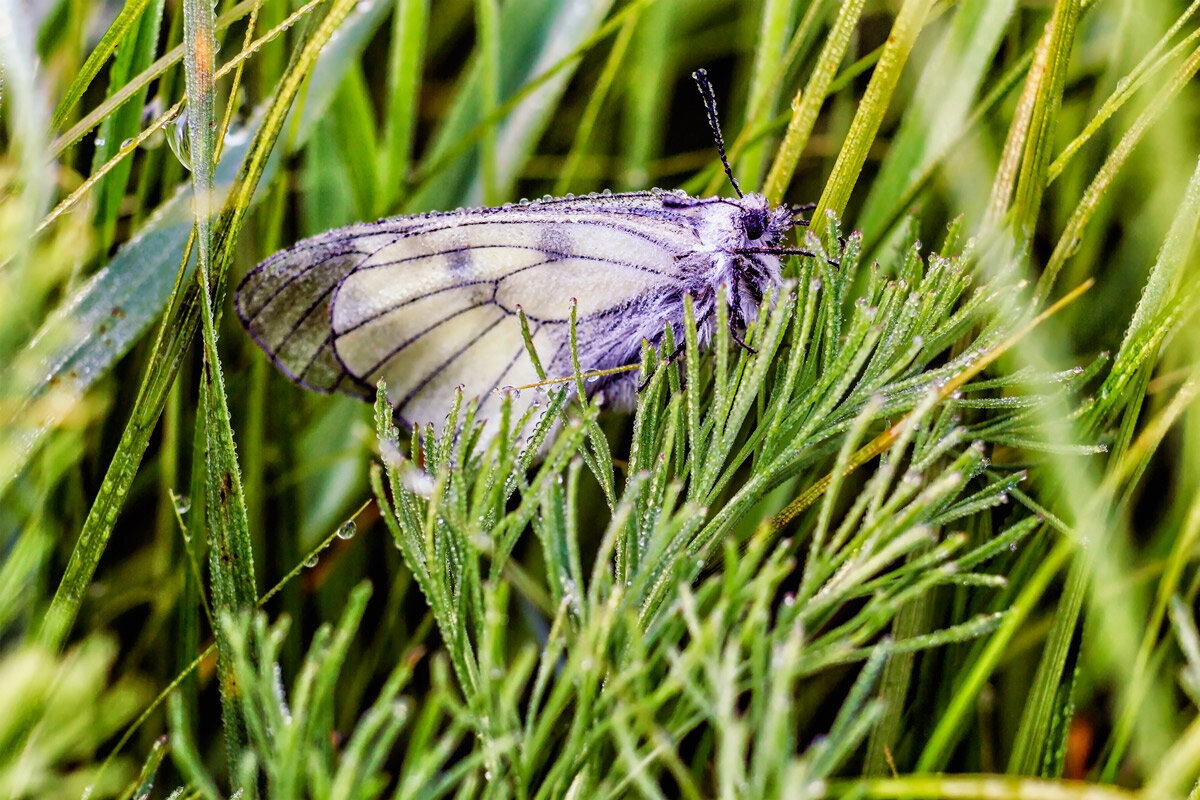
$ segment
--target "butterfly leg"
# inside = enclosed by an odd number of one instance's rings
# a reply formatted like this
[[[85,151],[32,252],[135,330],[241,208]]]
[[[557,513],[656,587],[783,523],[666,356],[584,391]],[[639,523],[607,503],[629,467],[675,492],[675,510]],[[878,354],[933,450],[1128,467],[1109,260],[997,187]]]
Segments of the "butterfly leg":
[[[741,304],[742,299],[738,287],[735,282],[731,289],[731,295],[729,333],[732,340],[743,349],[752,354],[758,352],[746,343],[738,331],[746,325],[746,321],[743,315]]]
[[[685,352],[685,344],[681,341],[675,348],[673,352],[663,358],[659,363],[658,367],[654,370],[639,384],[638,389],[639,393],[645,390],[649,385],[659,368],[666,366],[671,366],[679,362],[682,358]]]
[[[751,354],[757,354],[757,350],[745,342],[743,338],[731,327],[730,331],[729,331],[731,339],[739,346],[747,352]]]

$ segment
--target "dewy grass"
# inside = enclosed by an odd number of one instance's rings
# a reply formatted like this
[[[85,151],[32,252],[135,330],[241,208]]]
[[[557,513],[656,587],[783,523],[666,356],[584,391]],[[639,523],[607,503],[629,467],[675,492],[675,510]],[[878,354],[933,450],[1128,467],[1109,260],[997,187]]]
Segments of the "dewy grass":
[[[0,0],[0,728],[0,795],[11,797],[531,798],[588,797],[1158,798],[1200,794],[1200,637],[1197,633],[1197,282],[1196,3],[1018,3],[690,2],[683,0],[422,0],[58,3],[32,13],[17,0]],[[705,185],[721,175],[688,74],[705,65],[712,75],[739,177],[783,203],[822,202],[784,273],[740,347],[721,318],[711,347],[700,349],[693,311],[662,353],[644,348],[636,412],[626,417],[580,400],[588,376],[545,374],[528,417],[504,407],[499,436],[485,440],[469,394],[447,407],[452,435],[397,430],[389,408],[304,394],[275,376],[226,313],[225,287],[278,246],[353,220],[555,192]],[[188,137],[192,163],[181,164],[162,136]],[[545,181],[534,165],[562,165]]]

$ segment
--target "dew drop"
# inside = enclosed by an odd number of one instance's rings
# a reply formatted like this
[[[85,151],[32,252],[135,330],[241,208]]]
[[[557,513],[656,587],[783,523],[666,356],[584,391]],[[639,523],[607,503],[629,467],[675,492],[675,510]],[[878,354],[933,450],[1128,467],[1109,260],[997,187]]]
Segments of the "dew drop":
[[[192,162],[190,148],[190,141],[187,130],[187,114],[186,109],[174,122],[167,136],[167,142],[176,157],[184,167],[190,171],[192,167]]]
[[[95,145],[97,148],[102,147],[106,145],[106,138],[102,137],[96,137],[95,141]]]
[[[130,148],[134,143],[134,139],[131,137],[123,140],[120,146],[120,149],[123,150]]]
[[[314,568],[318,564],[319,560],[318,555],[314,554],[307,559],[304,563],[306,568]]]
[[[183,515],[189,512],[191,507],[191,500],[189,496],[183,495],[177,495],[172,492],[172,500],[176,514]]]
[[[357,531],[356,523],[352,518],[341,525],[336,534],[339,539],[347,540],[353,538]]]

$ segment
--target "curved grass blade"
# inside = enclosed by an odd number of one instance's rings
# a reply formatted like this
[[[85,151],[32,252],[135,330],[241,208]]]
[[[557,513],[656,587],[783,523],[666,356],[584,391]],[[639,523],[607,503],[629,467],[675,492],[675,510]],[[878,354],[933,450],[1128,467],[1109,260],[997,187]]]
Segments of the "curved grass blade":
[[[885,212],[925,168],[939,159],[969,127],[971,120],[970,107],[992,62],[1016,5],[1015,0],[987,0],[980,3],[961,4],[939,46],[922,73],[898,131],[891,141],[879,173],[874,179],[857,222],[862,229],[873,235],[879,235]]]
[[[1047,184],[1047,173],[1054,144],[1053,137],[1060,109],[1081,6],[1080,0],[1059,0],[1055,6],[1044,41],[1048,49],[1045,70],[1029,73],[1037,82],[1028,130],[1025,137],[1024,150],[1013,203],[1012,231],[1022,241],[1031,236],[1036,223]]]
[[[122,8],[113,22],[92,51],[58,104],[51,121],[51,128],[56,129],[61,127],[70,112],[109,58],[123,41],[131,34],[151,0],[130,0]]]
[[[74,623],[79,608],[137,470],[186,349],[199,327],[200,307],[197,281],[187,280],[187,269],[180,269],[169,311],[165,317],[134,410],[83,528],[39,634],[42,641],[52,649],[59,649]],[[354,0],[341,0],[334,7],[285,75],[250,148],[222,217],[216,228],[219,237],[215,243],[213,262],[217,279],[223,275],[233,254],[233,245],[257,187],[267,170],[270,153],[308,70],[313,69],[323,46],[339,23],[348,15]],[[345,35],[337,42],[343,46],[331,52],[330,69],[337,74],[350,57],[356,56],[367,36],[382,19],[382,12],[374,10],[357,18],[359,38]]]
[[[823,231],[828,223],[828,210],[841,217],[860,175],[868,153],[878,131],[902,72],[934,0],[905,0],[898,13],[864,96],[857,110],[824,191],[812,216],[812,224],[816,233]]]
[[[780,204],[808,141],[838,65],[843,60],[853,32],[861,16],[865,0],[851,0],[841,5],[837,18],[805,87],[792,101],[792,113],[783,142],[777,152],[767,177],[763,192],[771,204]]]

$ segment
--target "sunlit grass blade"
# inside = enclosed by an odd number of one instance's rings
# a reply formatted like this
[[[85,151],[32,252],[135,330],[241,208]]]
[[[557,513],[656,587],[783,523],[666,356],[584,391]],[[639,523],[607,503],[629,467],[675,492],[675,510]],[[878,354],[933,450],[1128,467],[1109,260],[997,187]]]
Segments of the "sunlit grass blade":
[[[875,139],[903,70],[932,5],[932,0],[905,0],[895,18],[888,40],[872,73],[872,78],[858,107],[833,169],[812,217],[814,230],[821,232],[827,224],[826,212],[831,211],[839,217],[844,212],[851,193],[857,183],[868,152]],[[775,185],[768,179],[769,191],[782,191],[783,178],[778,178]]]
[[[1031,236],[1041,207],[1053,145],[1052,136],[1057,124],[1081,4],[1080,0],[1059,0],[1055,5],[1044,40],[1048,56],[1043,69],[1029,74],[1038,80],[1028,126],[1024,139],[1023,156],[1016,183],[1012,209],[1012,230],[1020,242]]]
[[[126,37],[136,37],[136,28],[151,0],[129,0],[122,8],[97,45],[92,51],[61,99],[51,121],[51,127],[57,129],[63,125],[67,117],[105,63],[118,49]],[[139,50],[133,41],[126,43],[126,49]]]
[[[784,139],[776,154],[764,184],[763,193],[773,205],[780,203],[810,137],[819,112],[825,101],[829,85],[845,55],[851,37],[859,21],[864,4],[863,0],[852,0],[841,5],[833,26],[805,87],[792,101],[792,113]]]

